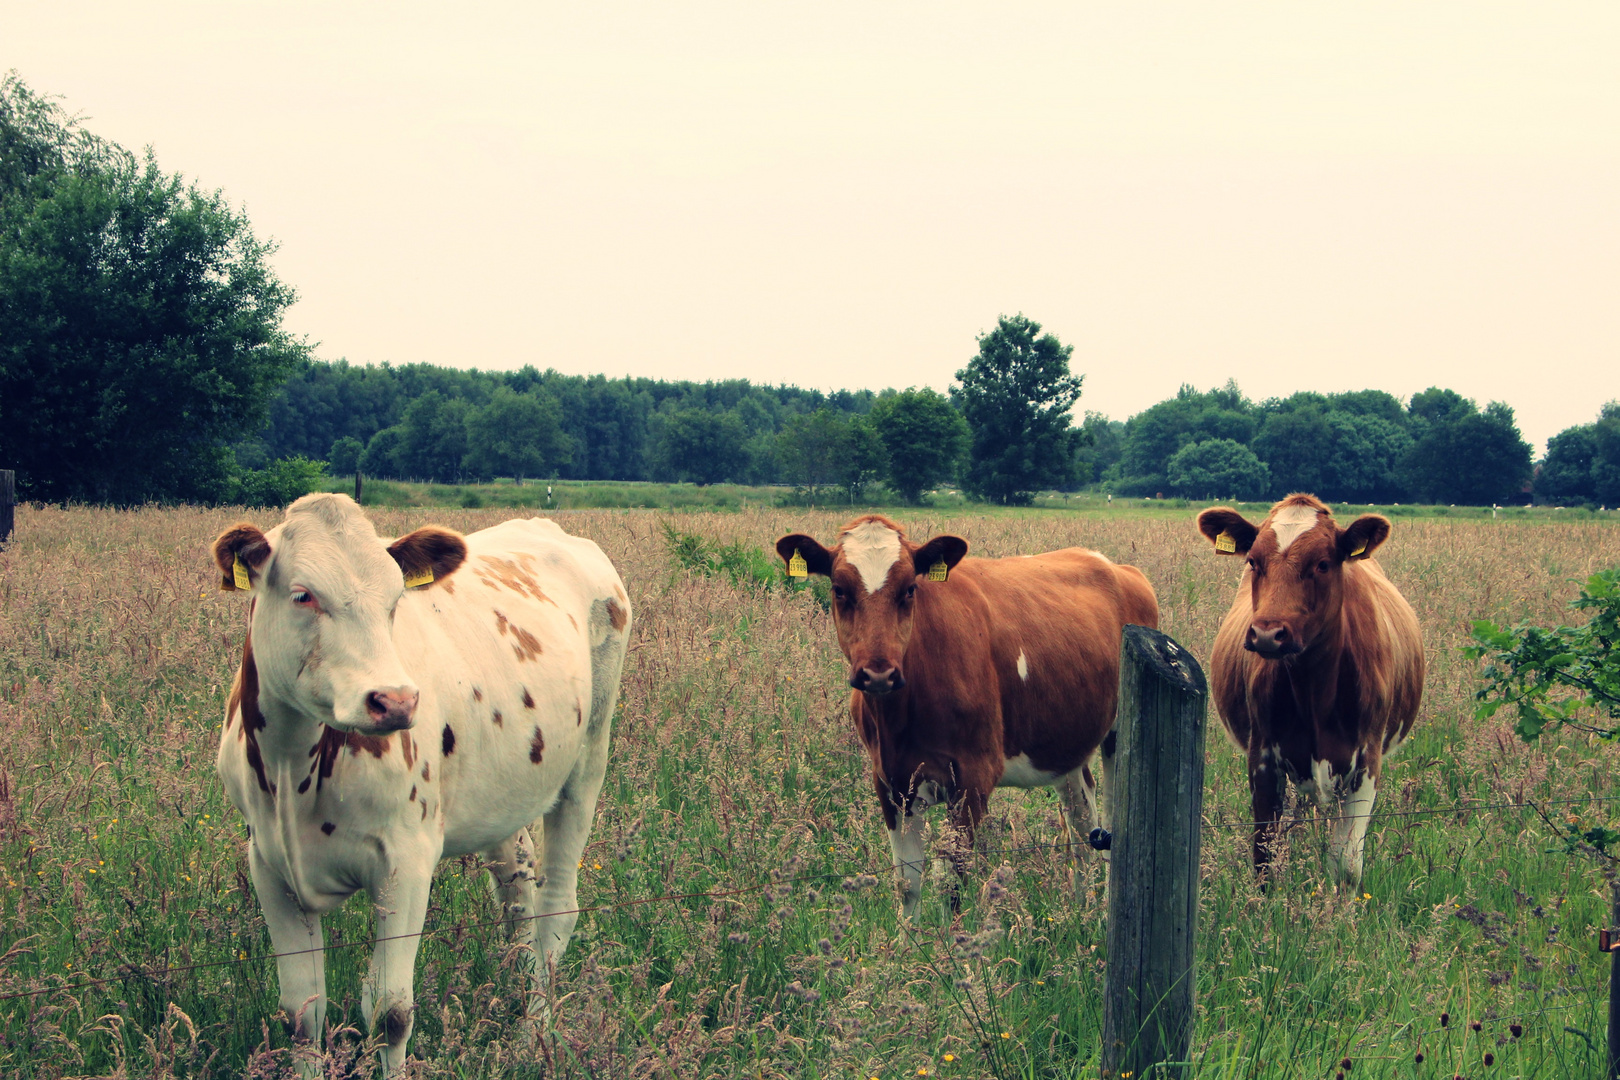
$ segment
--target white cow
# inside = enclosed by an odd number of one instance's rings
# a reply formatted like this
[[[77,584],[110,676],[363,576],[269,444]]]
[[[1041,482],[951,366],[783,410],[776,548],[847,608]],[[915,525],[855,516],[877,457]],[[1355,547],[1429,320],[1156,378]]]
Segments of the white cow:
[[[249,858],[254,884],[277,954],[280,993],[296,1043],[322,1040],[326,1001],[320,916],[363,888],[375,904],[377,940],[362,1000],[366,1022],[385,1036],[384,1065],[391,1072],[402,1065],[413,1024],[413,975],[432,874],[440,859],[479,852],[492,862],[493,887],[513,938],[536,947],[535,1002],[542,1002],[550,965],[564,952],[575,925],[577,870],[603,779],[630,618],[628,599],[615,569],[595,544],[542,519],[515,520],[466,536],[430,526],[388,543],[347,496],[316,493],[297,500],[269,534],[243,523],[220,535],[212,549],[227,588],[251,590],[249,635],[226,711],[217,768],[227,791],[250,825]],[[539,871],[528,825],[544,817]]]

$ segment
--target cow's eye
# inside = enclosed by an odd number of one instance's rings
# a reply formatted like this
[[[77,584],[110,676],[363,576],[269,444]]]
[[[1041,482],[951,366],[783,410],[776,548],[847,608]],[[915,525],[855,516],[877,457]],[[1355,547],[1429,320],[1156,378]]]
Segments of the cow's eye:
[[[1318,574],[1327,574],[1331,568],[1329,560],[1324,559],[1319,562],[1316,568]]]
[[[832,592],[835,599],[841,603],[845,601],[847,594],[841,587],[833,586]]]
[[[294,591],[292,595],[293,603],[298,606],[317,610],[319,606],[312,592],[305,590]]]
[[[913,600],[917,591],[917,586],[911,583],[904,591],[901,596],[901,602],[909,602]]]

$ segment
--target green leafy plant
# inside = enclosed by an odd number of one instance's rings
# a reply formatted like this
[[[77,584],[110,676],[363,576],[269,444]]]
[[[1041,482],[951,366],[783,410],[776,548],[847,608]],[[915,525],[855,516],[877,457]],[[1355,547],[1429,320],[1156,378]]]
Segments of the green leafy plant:
[[[1620,568],[1592,574],[1570,608],[1591,613],[1589,621],[1579,626],[1540,627],[1522,623],[1506,629],[1488,620],[1475,621],[1471,633],[1477,643],[1463,648],[1466,656],[1483,661],[1484,686],[1477,692],[1479,720],[1490,717],[1506,704],[1517,710],[1516,732],[1527,742],[1533,742],[1549,728],[1571,727],[1610,739],[1620,737],[1620,658],[1613,649],[1620,636]],[[1596,726],[1576,718],[1590,712],[1600,713],[1616,723],[1608,727]]]

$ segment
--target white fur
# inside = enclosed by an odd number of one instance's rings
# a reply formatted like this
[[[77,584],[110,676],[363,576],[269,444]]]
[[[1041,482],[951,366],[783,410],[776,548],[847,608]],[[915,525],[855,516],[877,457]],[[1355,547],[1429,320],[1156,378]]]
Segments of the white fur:
[[[1016,664],[1018,674],[1022,680],[1027,682],[1028,678],[1029,667],[1025,653],[1021,649]]]
[[[1315,527],[1319,513],[1315,508],[1304,505],[1293,505],[1284,508],[1273,518],[1271,526],[1277,538],[1278,552],[1283,553],[1301,535]]]
[[[841,542],[844,557],[857,571],[868,594],[874,594],[885,586],[890,569],[899,556],[901,549],[900,536],[894,529],[875,521],[867,521],[843,534]]]
[[[519,944],[534,946],[536,1001],[543,1000],[548,968],[561,957],[575,926],[577,872],[605,771],[609,732],[629,628],[629,609],[618,574],[596,546],[545,521],[511,521],[466,537],[469,558],[459,571],[428,589],[404,592],[401,573],[359,508],[344,496],[314,495],[293,504],[283,525],[271,531],[250,625],[264,727],[256,731],[268,792],[249,763],[241,710],[226,718],[217,766],[226,791],[251,826],[249,865],[274,946],[278,959],[280,1001],[302,1036],[320,1042],[325,1010],[324,958],[321,947],[320,916],[363,888],[375,903],[377,944],[361,994],[368,1025],[399,1017],[383,1052],[385,1072],[401,1068],[412,1024],[414,965],[433,872],[441,858],[484,853],[509,931]],[[339,746],[323,778],[311,749],[351,728],[369,685],[420,689],[412,728],[386,736],[382,753]],[[287,594],[293,586],[313,590],[327,614],[298,609]],[[509,584],[519,575],[535,583],[543,598]],[[545,741],[540,763],[529,757],[537,729]],[[531,842],[526,826],[543,816],[544,835]],[[455,733],[452,753],[442,754],[447,725]],[[617,630],[610,624],[614,604],[624,613]]]
[[[1004,787],[1031,788],[1052,785],[1060,779],[1061,774],[1049,772],[1034,767],[1028,755],[1022,753],[1017,756],[1005,759],[1004,771],[998,786]]]
[[[1364,842],[1376,795],[1376,782],[1370,775],[1352,774],[1360,778],[1359,786],[1342,799],[1335,800],[1337,819],[1334,824],[1330,855],[1340,878],[1351,884],[1359,884],[1362,877]]]

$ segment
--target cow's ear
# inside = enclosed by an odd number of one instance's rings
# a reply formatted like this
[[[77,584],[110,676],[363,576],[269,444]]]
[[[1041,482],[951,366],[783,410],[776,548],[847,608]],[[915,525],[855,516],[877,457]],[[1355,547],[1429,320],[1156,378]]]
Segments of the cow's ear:
[[[221,590],[226,591],[250,591],[260,579],[261,570],[271,553],[271,547],[264,533],[251,523],[242,522],[219,535],[212,547],[214,560],[222,573]]]
[[[941,535],[934,537],[916,549],[912,554],[915,574],[931,574],[935,580],[945,580],[949,570],[954,568],[968,552],[968,543],[961,538],[953,535]],[[937,569],[942,562],[944,567],[943,571]]]
[[[795,556],[803,560],[805,573],[830,576],[832,561],[832,554],[813,538],[804,534],[789,534],[779,539],[776,544],[777,552],[787,566],[790,576],[796,576],[794,560]]]
[[[1242,555],[1250,549],[1258,533],[1258,529],[1234,509],[1227,507],[1214,507],[1201,512],[1197,519],[1197,526],[1201,534],[1211,541],[1217,554]]]
[[[448,576],[461,566],[467,555],[466,545],[461,535],[453,531],[435,526],[426,526],[398,539],[389,545],[388,552],[401,567],[407,587],[427,586]]]
[[[1342,559],[1365,559],[1387,540],[1391,530],[1391,524],[1388,519],[1380,515],[1363,515],[1339,533],[1337,544],[1338,553]]]

